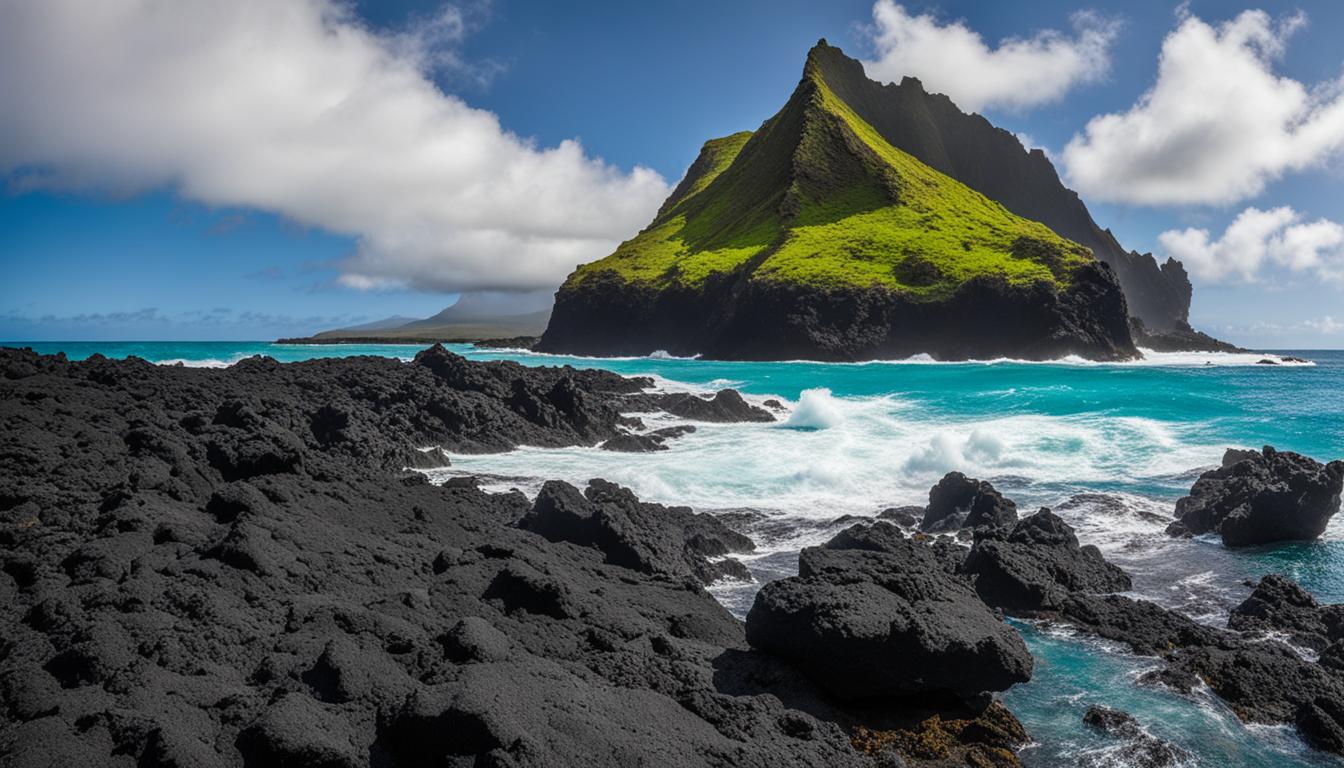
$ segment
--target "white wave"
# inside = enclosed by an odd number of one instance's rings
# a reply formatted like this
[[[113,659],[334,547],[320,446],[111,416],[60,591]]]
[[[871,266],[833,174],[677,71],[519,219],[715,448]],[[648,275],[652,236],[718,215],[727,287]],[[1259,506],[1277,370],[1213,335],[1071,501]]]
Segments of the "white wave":
[[[229,360],[224,360],[213,358],[196,359],[176,358],[160,360],[155,361],[155,365],[170,366],[178,366],[202,368],[226,368],[245,358],[242,356],[237,356]]]
[[[837,400],[828,388],[815,388],[802,391],[798,403],[784,423],[785,428],[823,430],[838,426],[844,422],[844,416]]]
[[[699,354],[688,356],[677,356],[672,354],[665,350],[656,350],[647,356],[649,359],[660,360],[695,360],[700,358]]]
[[[1216,464],[1225,446],[1202,443],[1196,426],[1143,418],[1085,414],[1058,416],[1031,414],[956,420],[923,412],[896,397],[841,397],[815,391],[801,397],[784,424],[698,424],[696,432],[668,442],[669,451],[646,454],[619,454],[588,448],[551,449],[527,448],[505,454],[453,456],[456,469],[516,477],[559,478],[578,484],[599,476],[630,487],[644,499],[705,509],[754,508],[799,518],[830,519],[844,514],[871,515],[884,507],[925,503],[929,487],[950,470],[993,481],[1024,509],[1057,504],[1087,486],[1148,485],[1178,469]],[[1117,519],[1081,514],[1080,537],[1102,543],[1153,534],[1160,526],[1134,513]],[[650,426],[676,422],[671,416],[646,416]]]

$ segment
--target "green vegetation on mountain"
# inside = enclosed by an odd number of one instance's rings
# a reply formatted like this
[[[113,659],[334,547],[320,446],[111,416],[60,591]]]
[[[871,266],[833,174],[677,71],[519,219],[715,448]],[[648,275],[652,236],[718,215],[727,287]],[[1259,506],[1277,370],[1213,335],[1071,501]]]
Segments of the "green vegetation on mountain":
[[[785,107],[753,133],[739,133],[709,142],[650,226],[603,259],[578,268],[566,284],[573,288],[596,274],[613,271],[627,281],[656,287],[699,286],[711,275],[745,268],[752,278],[818,287],[883,286],[929,301],[948,296],[971,277],[1000,276],[1012,284],[1047,282],[1066,289],[1076,268],[1092,259],[1090,250],[1062,238],[1042,224],[1016,216],[996,202],[893,147],[828,85],[826,68],[814,48],[799,85]]]

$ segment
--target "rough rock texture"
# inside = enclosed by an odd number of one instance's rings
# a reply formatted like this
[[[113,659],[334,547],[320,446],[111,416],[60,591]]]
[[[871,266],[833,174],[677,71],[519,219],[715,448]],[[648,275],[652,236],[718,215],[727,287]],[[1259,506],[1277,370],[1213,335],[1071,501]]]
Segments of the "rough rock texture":
[[[1195,351],[1236,353],[1248,350],[1220,340],[1192,328],[1182,320],[1175,321],[1175,325],[1165,330],[1150,329],[1143,320],[1137,317],[1130,317],[1131,334],[1135,344],[1141,348],[1161,352]]]
[[[955,471],[947,474],[929,491],[929,503],[924,512],[920,525],[922,530],[931,532],[981,527],[1011,525],[1018,520],[1016,503],[1003,497],[989,482],[975,480]]]
[[[1102,706],[1091,706],[1084,715],[1083,722],[1092,729],[1121,741],[1122,745],[1117,749],[1094,755],[1085,755],[1080,764],[1087,767],[1170,768],[1183,764],[1191,758],[1185,750],[1145,732],[1135,718],[1126,712]]]
[[[977,593],[989,606],[1020,612],[1060,609],[1071,595],[1116,592],[1130,590],[1132,580],[1121,569],[1105,561],[1096,547],[1090,545],[1081,547],[1071,528],[1048,509],[1043,509],[1008,529],[989,529],[979,532],[961,568],[972,576]]]
[[[256,358],[219,371],[94,358],[82,363],[0,349],[0,764],[8,766],[380,766],[871,765],[856,743],[860,733],[924,735],[954,756],[1002,754],[1003,732],[965,723],[1015,720],[994,708],[967,715],[898,705],[860,709],[838,704],[790,664],[746,645],[743,626],[697,584],[698,570],[718,550],[744,544],[707,519],[640,504],[613,485],[551,490],[582,510],[553,540],[523,528],[549,516],[518,493],[487,495],[468,481],[437,486],[400,469],[426,444],[457,451],[506,449],[516,444],[590,445],[617,435],[620,398],[648,384],[599,372],[473,363],[435,349],[406,364],[376,357],[283,364]]]
[[[1263,576],[1249,597],[1231,612],[1228,627],[1243,631],[1282,632],[1288,633],[1293,643],[1319,651],[1344,638],[1344,605],[1320,605],[1311,595],[1290,579],[1276,574]]]
[[[1130,338],[1123,295],[1110,268],[1096,261],[1079,269],[1069,290],[1059,291],[1039,283],[1016,287],[988,277],[970,280],[950,298],[936,302],[913,300],[886,288],[839,288],[828,290],[751,279],[747,271],[711,277],[703,287],[657,289],[627,283],[614,275],[590,278],[575,289],[559,292],[552,320],[538,347],[544,351],[594,355],[648,354],[655,350],[720,359],[761,360],[812,359],[834,361],[905,358],[925,352],[940,360],[991,359],[1001,357],[1046,360],[1073,354],[1100,360],[1130,359],[1138,354]]]
[[[611,451],[633,453],[648,452],[668,450],[667,441],[696,431],[696,427],[689,425],[679,425],[671,427],[662,428],[643,433],[631,433],[621,434],[607,440],[600,445],[602,449]]]
[[[851,742],[856,749],[875,758],[875,766],[900,766],[909,761],[917,764],[926,762],[942,766],[975,766],[979,768],[1014,768],[1021,765],[1015,751],[1030,741],[1029,736],[1020,723],[1001,703],[993,702],[986,707],[966,707],[963,711],[943,709],[937,712],[916,713],[881,730],[864,726],[856,729]]]
[[[1136,653],[1144,655],[1163,655],[1175,648],[1221,643],[1227,634],[1149,601],[1135,599],[1122,595],[1073,595],[1068,598],[1058,612],[1059,617],[1077,627],[1097,636],[1126,644]]]
[[[687,507],[672,507],[640,502],[631,491],[603,480],[593,480],[582,494],[571,485],[558,481],[547,481],[538,495],[531,511],[519,525],[552,540],[594,547],[604,553],[606,562],[650,574],[707,584],[724,575],[751,578],[743,565],[733,559],[710,562],[707,558],[752,551],[754,546],[749,538],[731,530],[711,515],[694,513]]]
[[[1227,546],[1247,546],[1281,541],[1310,540],[1319,537],[1334,514],[1340,510],[1340,491],[1344,484],[1344,461],[1334,461],[1324,465],[1308,457],[1266,446],[1259,452],[1228,449],[1220,467],[1202,474],[1192,487],[1189,495],[1179,500],[1176,507],[1177,521],[1168,526],[1168,533],[1175,535],[1219,534]]]
[[[851,529],[825,548],[805,548],[799,556],[799,576],[767,583],[758,594],[745,622],[748,641],[755,647],[792,661],[842,701],[885,700],[916,695],[968,699],[1029,679],[1033,662],[1020,637],[977,600],[965,582],[943,570],[929,546],[903,538],[894,526],[878,522],[863,536]]]
[[[734,389],[722,389],[710,398],[688,393],[642,393],[625,398],[624,407],[636,411],[663,411],[679,417],[697,421],[720,423],[755,422],[772,422],[776,420],[769,411],[749,403]]]

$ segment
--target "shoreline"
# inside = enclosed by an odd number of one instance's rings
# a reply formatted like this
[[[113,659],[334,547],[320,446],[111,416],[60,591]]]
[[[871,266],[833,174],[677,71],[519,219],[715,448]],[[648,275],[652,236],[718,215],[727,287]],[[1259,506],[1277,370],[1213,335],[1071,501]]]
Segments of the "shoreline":
[[[976,673],[923,682],[939,704],[911,705],[899,675],[873,690],[859,669],[837,677],[814,660],[832,655],[857,660],[821,633],[821,654],[796,649],[795,607],[835,588],[847,604],[850,587],[795,576],[772,590],[772,626],[739,622],[705,587],[723,577],[742,578],[756,543],[715,516],[645,502],[611,483],[546,483],[534,501],[515,491],[488,493],[467,476],[436,485],[411,468],[449,467],[455,454],[603,444],[619,437],[624,450],[655,451],[682,438],[686,422],[782,419],[724,389],[714,397],[652,390],[653,381],[600,370],[476,362],[434,346],[407,363],[381,357],[327,358],[290,363],[252,357],[225,369],[188,368],[102,358],[81,362],[0,349],[0,416],[22,449],[1,456],[4,568],[0,674],[32,694],[21,700],[0,689],[17,721],[0,757],[22,767],[51,756],[102,765],[117,755],[169,754],[181,764],[247,761],[364,765],[372,753],[396,766],[430,753],[492,755],[522,763],[620,765],[631,749],[689,763],[870,765],[868,754],[894,750],[909,765],[925,764],[903,745],[937,739],[950,756],[1012,767],[1026,733],[991,693],[1029,673],[1030,662],[992,611],[1057,621],[1149,654],[1175,643],[1181,652],[1160,663],[1232,676],[1249,664],[1278,663],[1280,672],[1309,671],[1324,697],[1332,684],[1309,662],[1264,653],[1227,630],[1197,629],[1181,614],[1120,595],[1115,566],[1098,564],[1058,518],[1036,515],[1028,528],[1012,503],[981,483],[998,534],[853,520],[807,560],[803,573],[869,573],[870,561],[931,583],[901,600],[932,599],[933,640],[921,647],[892,646],[936,660],[981,642],[957,633],[977,632],[1015,661],[1005,671],[986,659],[963,659]],[[127,730],[103,716],[104,696],[144,727]],[[625,413],[665,413],[679,425],[654,429]],[[1003,574],[1018,573],[989,592],[964,574]],[[471,739],[432,726],[445,720],[474,723]],[[1041,559],[1052,561],[1058,584],[1037,585]],[[1050,603],[1021,603],[1013,579]],[[556,730],[542,712],[564,712],[572,727]],[[940,613],[954,605],[968,623]],[[1036,541],[1035,527],[1058,538]]]

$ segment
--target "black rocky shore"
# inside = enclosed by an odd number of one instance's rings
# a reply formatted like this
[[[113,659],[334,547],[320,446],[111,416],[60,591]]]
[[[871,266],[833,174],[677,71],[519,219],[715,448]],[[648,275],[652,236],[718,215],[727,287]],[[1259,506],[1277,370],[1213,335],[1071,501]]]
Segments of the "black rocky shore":
[[[618,485],[595,479],[583,489],[552,481],[532,501],[519,492],[487,494],[467,477],[436,485],[407,467],[445,466],[449,454],[508,450],[522,444],[652,450],[682,433],[654,434],[629,413],[664,411],[692,421],[766,421],[774,417],[728,389],[713,397],[650,391],[652,381],[598,371],[471,362],[435,346],[408,363],[370,356],[283,364],[257,357],[217,371],[0,349],[0,762],[7,766],[776,766],[1019,765],[1015,750],[1031,738],[994,694],[1031,677],[1033,659],[1007,617],[1062,623],[1164,660],[1149,681],[1189,692],[1202,681],[1247,722],[1290,723],[1316,748],[1344,754],[1344,607],[1322,606],[1288,579],[1266,576],[1224,630],[1122,594],[1131,580],[1047,509],[1026,516],[989,484],[953,474],[938,483],[926,508],[889,510],[799,554],[799,575],[765,584],[743,624],[703,589],[711,580],[750,577],[733,555],[752,551],[753,541],[714,516],[643,502]],[[1098,710],[1088,722],[1146,755],[1182,755],[1117,712]],[[1303,465],[1278,463],[1256,476],[1267,485]]]

